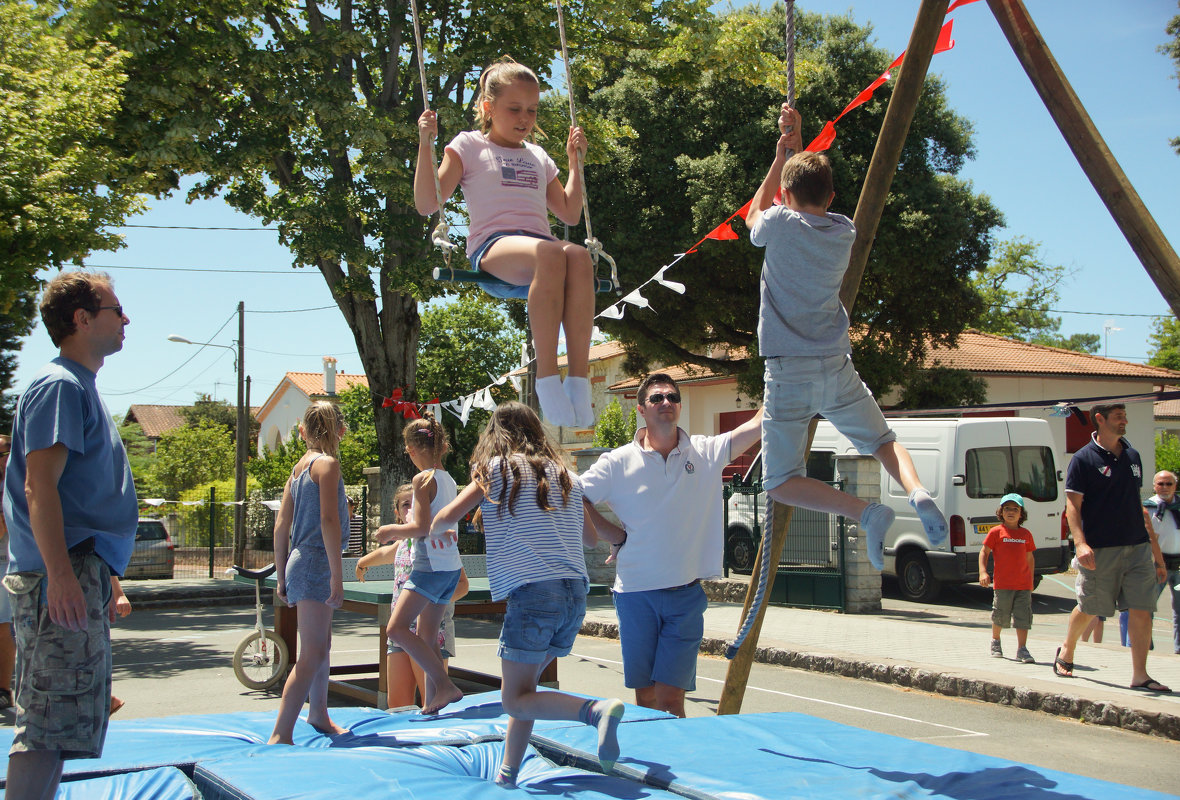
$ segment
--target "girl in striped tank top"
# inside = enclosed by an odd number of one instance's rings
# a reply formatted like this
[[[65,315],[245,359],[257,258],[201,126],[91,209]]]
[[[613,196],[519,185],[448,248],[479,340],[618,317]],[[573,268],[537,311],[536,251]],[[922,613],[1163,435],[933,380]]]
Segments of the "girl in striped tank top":
[[[434,518],[431,536],[453,535],[457,521],[477,505],[481,506],[487,553],[487,566],[492,599],[508,601],[498,650],[502,661],[502,705],[510,717],[503,761],[495,782],[505,785],[514,784],[535,719],[560,719],[585,722],[598,728],[598,754],[604,773],[609,773],[619,755],[616,731],[625,707],[620,700],[589,700],[558,692],[537,692],[539,675],[552,659],[568,655],[584,618],[589,584],[582,547],[595,545],[598,537],[584,512],[581,480],[564,466],[559,449],[548,439],[535,412],[518,402],[508,402],[496,408],[472,455],[472,482]]]

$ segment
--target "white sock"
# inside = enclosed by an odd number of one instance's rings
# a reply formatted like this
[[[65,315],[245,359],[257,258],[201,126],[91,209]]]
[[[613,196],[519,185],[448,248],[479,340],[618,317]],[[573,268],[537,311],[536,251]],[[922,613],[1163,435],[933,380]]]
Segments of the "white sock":
[[[553,425],[572,427],[575,423],[574,409],[562,388],[561,378],[558,374],[536,379],[536,390],[539,402],[545,419]]]
[[[923,488],[917,488],[909,496],[909,502],[916,510],[923,524],[927,537],[933,546],[938,546],[947,538],[948,528],[946,519],[935,503],[927,490]]]
[[[575,423],[578,427],[593,427],[595,423],[592,405],[591,388],[588,377],[581,377],[567,376],[563,383],[563,389],[574,411]]]
[[[867,556],[872,566],[878,570],[884,569],[883,554],[885,536],[894,519],[894,512],[886,506],[876,502],[868,504],[859,521],[865,532]]]

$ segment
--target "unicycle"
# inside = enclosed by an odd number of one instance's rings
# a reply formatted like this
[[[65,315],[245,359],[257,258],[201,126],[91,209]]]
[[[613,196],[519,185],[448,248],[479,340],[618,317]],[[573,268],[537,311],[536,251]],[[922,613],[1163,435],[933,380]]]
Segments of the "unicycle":
[[[235,564],[229,571],[254,580],[256,600],[256,628],[238,644],[233,656],[233,666],[236,677],[246,687],[256,690],[268,689],[285,676],[289,662],[289,653],[285,642],[275,633],[265,628],[263,621],[263,609],[261,601],[261,587],[264,580],[275,572],[275,565],[271,564],[259,570],[249,570]]]

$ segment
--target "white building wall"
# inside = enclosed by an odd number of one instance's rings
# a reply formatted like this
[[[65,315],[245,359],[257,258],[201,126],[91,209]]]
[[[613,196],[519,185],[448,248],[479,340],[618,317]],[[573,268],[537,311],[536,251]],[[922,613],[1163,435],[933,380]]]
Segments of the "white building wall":
[[[258,418],[262,434],[259,438],[259,456],[263,455],[263,446],[273,447],[278,440],[289,442],[310,402],[309,397],[291,383],[287,382],[278,400],[263,417]]]

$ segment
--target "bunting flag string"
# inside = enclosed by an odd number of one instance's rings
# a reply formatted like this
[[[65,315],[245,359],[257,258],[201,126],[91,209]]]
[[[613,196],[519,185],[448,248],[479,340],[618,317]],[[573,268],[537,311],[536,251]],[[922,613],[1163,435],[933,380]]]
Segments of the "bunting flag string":
[[[684,252],[676,254],[672,261],[662,267],[653,275],[629,293],[597,314],[595,318],[623,320],[626,306],[653,309],[641,290],[653,283],[682,295],[686,293],[686,284],[667,279],[666,274],[707,240],[732,241],[741,239],[730,224],[737,218],[746,219],[753,200],[747,202]],[[510,372],[498,377],[490,375],[492,382],[480,389],[455,400],[441,401],[436,397],[430,403],[420,404],[404,399],[403,388],[394,389],[390,396],[382,398],[382,408],[391,407],[407,419],[419,419],[423,410],[430,409],[439,419],[444,408],[460,420],[466,427],[472,408],[478,408],[492,411],[497,407],[490,390],[509,381],[519,396],[522,386],[521,378]],[[904,51],[893,60],[886,70],[855,96],[834,119],[826,122],[820,132],[807,146],[806,151],[819,152],[830,148],[836,137],[835,124],[852,111],[868,102],[879,88],[891,79],[892,73],[904,62]],[[954,49],[953,20],[948,20],[941,28],[933,53],[937,54]],[[960,7],[978,2],[980,0],[955,0],[948,6],[947,16]],[[523,360],[522,367],[532,362]]]

